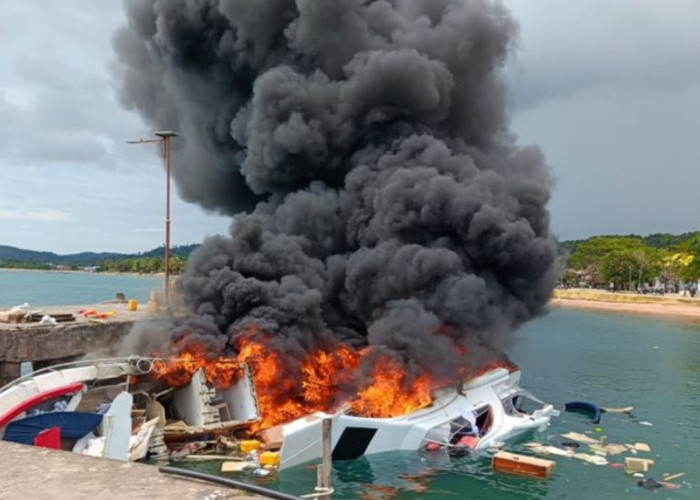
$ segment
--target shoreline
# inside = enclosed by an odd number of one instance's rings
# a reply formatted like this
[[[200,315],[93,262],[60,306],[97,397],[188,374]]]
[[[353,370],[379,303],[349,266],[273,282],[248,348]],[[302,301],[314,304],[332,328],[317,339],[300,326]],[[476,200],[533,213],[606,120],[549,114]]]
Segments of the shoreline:
[[[554,290],[547,306],[554,309],[561,308],[636,315],[679,320],[700,323],[700,294],[697,298],[671,294],[662,296],[644,295],[622,292],[610,292],[606,290],[586,289],[577,289],[558,289]],[[38,272],[58,274],[73,274],[161,278],[165,277],[163,272],[151,274],[128,272],[98,272],[79,270],[55,270],[0,268],[0,272],[21,272],[25,273]],[[171,279],[175,279],[181,275],[170,274]]]
[[[684,297],[676,294],[663,296],[654,296],[625,293],[613,293],[602,290],[572,289],[570,290],[555,290],[548,304],[551,308],[562,308],[617,313],[630,314],[696,322],[700,322],[700,298]]]
[[[51,269],[34,269],[12,268],[0,268],[0,272],[41,272],[59,274],[78,274],[97,275],[120,276],[149,277],[164,278],[164,272],[154,273],[119,272],[95,271],[73,270],[63,269],[59,270]],[[175,278],[181,275],[171,273],[169,277]]]

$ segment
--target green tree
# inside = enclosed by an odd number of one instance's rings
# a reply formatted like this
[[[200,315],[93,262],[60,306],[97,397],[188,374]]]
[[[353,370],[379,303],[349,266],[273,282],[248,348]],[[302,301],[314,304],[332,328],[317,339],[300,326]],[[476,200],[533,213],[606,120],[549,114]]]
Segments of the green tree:
[[[685,255],[685,264],[679,271],[679,277],[685,281],[697,281],[700,277],[700,233],[694,233],[689,239],[678,245],[677,249],[681,254]]]
[[[571,287],[578,286],[579,282],[579,277],[577,273],[572,269],[566,269],[562,274],[561,279],[561,283],[566,286]]]
[[[182,274],[186,268],[187,258],[179,255],[173,255],[170,260],[169,266],[170,270],[170,273],[175,274]]]
[[[600,260],[599,267],[601,278],[605,283],[614,283],[616,289],[627,288],[631,290],[639,287],[643,284],[650,282],[660,274],[663,266],[663,252],[652,248],[643,247],[639,248],[615,250],[607,254]]]
[[[644,248],[644,245],[640,238],[596,236],[578,244],[574,253],[570,256],[569,263],[575,269],[583,269],[589,266],[599,264],[602,258],[612,252],[626,250],[632,250]]]
[[[586,272],[593,286],[607,285],[610,281],[609,277],[613,275],[617,276],[616,266],[625,265],[617,261],[627,259],[623,254],[627,252],[643,251],[647,248],[639,237],[619,237],[595,236],[578,244],[568,260],[571,268]],[[611,254],[616,254],[617,257],[607,257]],[[602,268],[605,261],[605,269]],[[617,284],[617,278],[613,282]]]

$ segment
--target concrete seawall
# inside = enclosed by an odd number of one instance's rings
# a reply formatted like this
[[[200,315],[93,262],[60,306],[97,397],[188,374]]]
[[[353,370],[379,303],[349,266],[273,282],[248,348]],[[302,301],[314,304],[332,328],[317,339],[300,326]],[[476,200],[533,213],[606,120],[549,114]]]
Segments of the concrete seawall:
[[[46,314],[73,313],[76,317],[76,321],[49,325],[43,325],[36,323],[0,323],[0,386],[12,381],[20,376],[20,367],[23,362],[32,362],[35,369],[63,362],[73,361],[87,354],[110,356],[115,355],[115,350],[121,341],[131,330],[136,322],[156,321],[164,316],[160,314],[150,314],[142,308],[136,311],[128,311],[125,303],[78,306],[41,307],[42,312]],[[100,312],[115,312],[114,317],[100,320],[89,319],[77,314],[77,311],[95,309]]]
[[[156,467],[130,462],[122,462],[0,441],[0,499],[25,499],[86,500],[135,499],[224,500],[263,498],[252,494],[216,485],[174,477],[160,473]]]

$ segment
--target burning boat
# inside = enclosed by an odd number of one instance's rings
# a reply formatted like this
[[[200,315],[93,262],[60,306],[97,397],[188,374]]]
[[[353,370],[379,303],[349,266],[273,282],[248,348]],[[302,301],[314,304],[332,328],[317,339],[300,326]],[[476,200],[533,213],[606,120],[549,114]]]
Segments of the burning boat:
[[[460,448],[467,452],[483,450],[530,431],[542,431],[549,425],[551,417],[560,414],[552,406],[541,401],[527,391],[519,387],[520,371],[509,371],[504,368],[496,368],[467,382],[460,388],[447,388],[437,391],[431,404],[419,410],[392,418],[367,418],[339,412],[335,414],[317,413],[311,416],[298,419],[282,427],[281,468],[291,467],[321,457],[322,450],[321,435],[321,421],[325,418],[332,418],[332,456],[334,460],[356,459],[363,455],[399,450],[415,451],[432,444],[447,450]],[[532,413],[524,413],[524,408],[534,406]]]
[[[332,459],[351,460],[363,455],[398,450],[418,450],[431,444],[447,450],[463,449],[478,451],[531,430],[543,430],[558,412],[519,387],[520,372],[499,367],[475,377],[458,387],[447,387],[432,392],[430,401],[421,407],[395,417],[386,418],[361,415],[358,404],[345,404],[333,412],[315,412],[272,427],[265,425],[265,411],[276,411],[269,407],[260,408],[254,381],[247,366],[233,361],[218,361],[205,365],[193,359],[156,359],[135,357],[79,362],[40,370],[19,379],[0,390],[0,437],[6,440],[122,460],[172,459],[184,449],[186,455],[213,438],[222,438],[240,453],[237,438],[259,437],[262,449],[279,451],[278,466],[282,469],[322,458],[322,420],[332,419]],[[153,390],[162,388],[163,373],[178,381],[179,388],[170,387],[155,394]],[[207,380],[213,376],[225,378],[226,387],[213,388]],[[525,414],[523,405],[529,402],[537,408]]]

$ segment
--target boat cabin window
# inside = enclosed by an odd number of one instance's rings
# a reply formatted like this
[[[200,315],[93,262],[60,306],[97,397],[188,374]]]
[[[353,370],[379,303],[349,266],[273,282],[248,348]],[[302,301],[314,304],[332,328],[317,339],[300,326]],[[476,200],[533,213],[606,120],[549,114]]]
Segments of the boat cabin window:
[[[484,435],[489,432],[493,424],[493,410],[490,405],[486,405],[476,410],[476,424],[480,435]]]
[[[464,415],[455,419],[450,422],[451,430],[450,442],[454,443],[464,436],[474,436],[479,437],[484,435],[489,432],[493,423],[493,408],[489,405],[485,405],[475,410],[467,410],[469,415]]]
[[[508,399],[510,399],[512,407],[517,412],[514,414],[530,414],[539,409],[543,407],[542,403],[535,400],[531,398],[524,394],[518,394]],[[505,401],[504,403],[504,407],[508,412]]]

